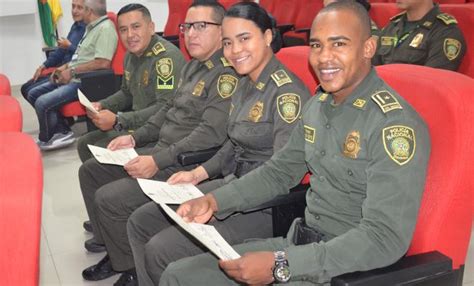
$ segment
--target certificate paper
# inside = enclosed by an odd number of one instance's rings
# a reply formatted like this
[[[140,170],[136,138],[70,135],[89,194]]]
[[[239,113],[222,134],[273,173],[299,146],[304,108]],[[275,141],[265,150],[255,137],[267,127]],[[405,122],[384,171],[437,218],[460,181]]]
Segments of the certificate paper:
[[[141,179],[137,179],[142,191],[154,201],[157,203],[174,204],[180,204],[186,201],[203,196],[202,192],[192,184],[181,184],[171,185],[165,182],[155,181],[156,180]]]
[[[241,257],[227,242],[217,231],[212,225],[193,223],[188,223],[183,220],[179,215],[165,204],[160,203],[161,208],[180,226],[185,230],[192,235],[202,243],[213,253],[221,260],[231,260],[236,259]]]
[[[139,156],[133,148],[121,149],[113,151],[108,149],[88,144],[88,148],[96,159],[98,161],[103,164],[110,164],[123,166],[132,159]]]
[[[99,113],[94,107],[92,104],[84,94],[78,88],[78,98],[81,104],[88,110],[94,113]]]

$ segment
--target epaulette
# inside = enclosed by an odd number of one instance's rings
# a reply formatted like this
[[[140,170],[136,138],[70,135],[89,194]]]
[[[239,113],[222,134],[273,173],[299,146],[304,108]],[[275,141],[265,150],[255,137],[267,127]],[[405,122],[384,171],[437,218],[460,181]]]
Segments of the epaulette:
[[[231,65],[229,61],[228,63],[228,61],[225,57],[221,57],[220,59],[224,67],[230,67]]]
[[[166,51],[166,49],[163,45],[162,43],[158,42],[153,46],[152,50],[155,55],[157,55],[161,53],[162,52]]]
[[[406,14],[406,11],[402,12],[390,18],[390,21],[394,22],[398,22],[401,18],[402,16]]]
[[[271,77],[278,87],[282,86],[288,83],[292,83],[292,80],[288,75],[285,70],[281,69],[272,74]]]
[[[439,19],[447,25],[456,24],[458,23],[456,19],[453,16],[446,13],[441,13],[436,16],[437,19]]]
[[[378,92],[371,96],[371,97],[376,104],[380,107],[383,113],[386,113],[396,109],[403,109],[403,108],[398,101],[389,91],[385,90]]]

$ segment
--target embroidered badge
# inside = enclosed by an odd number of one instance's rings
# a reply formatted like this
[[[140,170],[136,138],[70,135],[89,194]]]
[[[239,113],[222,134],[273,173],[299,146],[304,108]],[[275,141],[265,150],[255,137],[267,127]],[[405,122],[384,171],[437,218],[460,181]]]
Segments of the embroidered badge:
[[[365,104],[366,106],[366,100],[358,98],[359,99],[357,99],[353,102],[353,106],[354,106],[361,109],[364,108]]]
[[[158,76],[157,77],[157,89],[164,89],[169,90],[173,89],[174,85],[174,76],[170,77],[167,79],[163,79],[162,77]]]
[[[130,72],[125,70],[124,73],[126,81],[129,82],[131,77],[131,76]]]
[[[153,46],[152,50],[155,55],[157,55],[162,52],[166,51],[166,48],[162,45],[164,44],[157,42],[159,43],[157,43]]]
[[[236,77],[232,76],[233,75],[224,74],[219,77],[217,85],[218,94],[223,98],[225,98],[229,97],[235,92],[237,85],[238,81]]]
[[[173,70],[173,62],[171,58],[161,58],[163,59],[159,59],[156,63],[156,70],[159,76],[164,77],[162,78],[167,78],[172,74]]]
[[[263,114],[264,103],[261,101],[257,101],[250,110],[248,116],[248,120],[254,122],[258,122],[262,116]]]
[[[344,147],[343,153],[346,156],[353,159],[356,159],[361,148],[360,147],[360,132],[358,131],[351,131],[346,137],[346,139],[343,147]]]
[[[316,138],[316,132],[315,128],[309,127],[311,126],[304,125],[304,133],[305,141],[307,141],[311,143],[314,143]]]
[[[410,43],[409,46],[416,48],[418,48],[422,41],[424,36],[423,33],[418,33],[413,39]]]
[[[266,84],[262,82],[258,82],[256,86],[257,89],[261,91],[264,89],[265,85]]]
[[[204,89],[205,85],[205,81],[201,80],[195,85],[193,92],[191,93],[195,96],[201,96],[202,93]]]
[[[386,46],[394,46],[397,40],[396,41],[396,37],[394,37],[382,36],[381,39],[381,45]]]
[[[280,116],[285,122],[289,123],[293,123],[299,116],[301,109],[300,99],[299,95],[292,93],[287,93],[281,95],[277,97],[277,109]]]
[[[444,41],[444,45],[443,47],[444,53],[449,60],[451,61],[457,58],[461,50],[461,48],[462,44],[458,40],[450,38],[446,38]]]
[[[326,101],[326,100],[328,96],[328,95],[327,93],[323,93],[319,96],[318,100],[323,102]]]
[[[291,79],[288,75],[285,70],[281,69],[272,74],[271,77],[277,85],[279,87],[285,84],[293,82],[292,81]]]
[[[383,141],[384,147],[387,153],[392,160],[401,166],[407,163],[411,160],[415,153],[416,147],[416,142],[415,133],[413,129],[409,127],[401,125],[395,125],[383,129]]]
[[[212,69],[214,66],[213,62],[210,60],[209,60],[205,62],[205,64],[208,69]]]
[[[224,57],[221,57],[221,61],[224,67],[230,67],[231,65],[229,61],[226,61],[228,60]]]
[[[426,21],[421,25],[428,28],[430,28],[432,26],[432,22],[430,21]]]
[[[387,91],[380,91],[373,95],[372,94],[372,98],[376,103],[382,109],[383,113],[386,113],[393,110],[398,109],[403,109],[396,98],[390,93]]]
[[[142,82],[144,86],[147,86],[149,82],[149,74],[148,70],[145,70],[142,77]]]

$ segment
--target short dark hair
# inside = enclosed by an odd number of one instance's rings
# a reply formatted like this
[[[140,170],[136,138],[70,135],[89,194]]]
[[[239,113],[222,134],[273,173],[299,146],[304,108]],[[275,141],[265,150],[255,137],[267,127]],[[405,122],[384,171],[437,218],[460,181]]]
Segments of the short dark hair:
[[[272,35],[273,37],[271,45],[274,53],[278,52],[281,48],[282,42],[281,36],[279,32],[276,28],[276,21],[272,15],[268,13],[265,9],[258,4],[254,2],[240,2],[230,7],[226,13],[224,17],[241,18],[253,22],[261,31],[263,34],[268,29],[272,31]]]
[[[317,14],[321,13],[333,11],[348,10],[354,13],[359,20],[363,28],[363,34],[367,36],[371,36],[371,20],[366,9],[357,1],[351,0],[339,0],[332,3],[320,10],[321,11]]]
[[[224,17],[225,11],[226,11],[224,6],[217,1],[215,0],[194,0],[190,6],[189,8],[194,7],[208,7],[213,9],[213,13],[212,17],[215,22],[219,24],[221,24]]]
[[[132,3],[124,6],[119,10],[117,14],[117,19],[120,15],[133,11],[138,11],[142,13],[142,16],[148,20],[151,20],[151,16],[150,12],[144,5],[137,3]]]

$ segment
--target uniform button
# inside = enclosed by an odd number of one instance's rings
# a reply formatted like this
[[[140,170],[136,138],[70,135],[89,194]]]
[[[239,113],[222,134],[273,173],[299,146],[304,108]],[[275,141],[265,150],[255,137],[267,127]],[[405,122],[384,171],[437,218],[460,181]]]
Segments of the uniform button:
[[[319,153],[323,156],[325,156],[326,152],[323,150]]]
[[[326,127],[328,129],[330,129],[331,125],[330,127],[330,124],[326,124],[325,128]]]
[[[319,181],[323,182],[324,180],[325,182],[325,177],[324,176],[320,176],[319,179]]]
[[[349,176],[353,176],[353,172],[350,170],[347,171],[347,172]]]
[[[320,220],[320,216],[319,215],[315,215],[315,219],[318,220]]]

